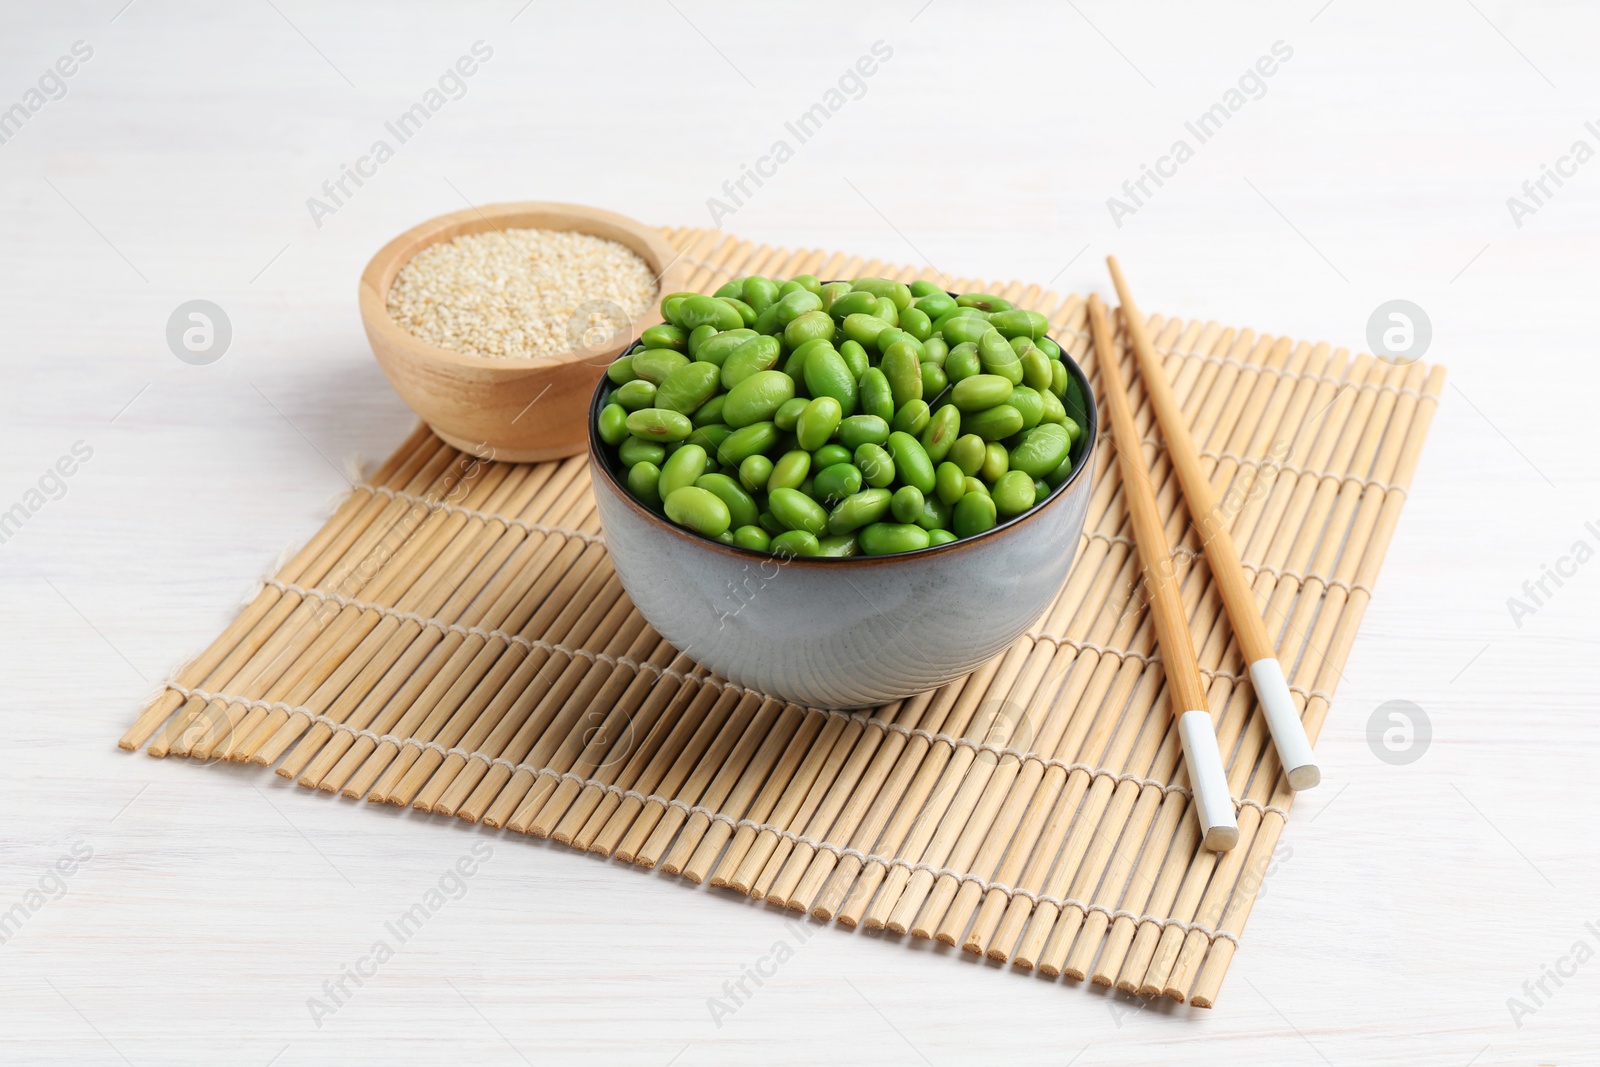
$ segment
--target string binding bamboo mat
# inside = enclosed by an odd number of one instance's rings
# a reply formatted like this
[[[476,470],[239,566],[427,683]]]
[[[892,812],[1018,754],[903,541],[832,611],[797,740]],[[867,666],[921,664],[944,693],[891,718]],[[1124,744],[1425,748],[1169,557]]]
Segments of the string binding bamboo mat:
[[[628,603],[606,555],[583,457],[531,466],[475,461],[419,428],[259,590],[213,644],[172,678],[120,741],[154,755],[255,762],[307,786],[528,833],[754,896],[821,919],[931,938],[1026,969],[1212,1006],[1293,803],[1142,393],[1134,395],[1238,811],[1241,844],[1221,856],[1201,849],[1112,454],[1098,449],[1093,499],[1072,575],[1037,626],[1000,657],[942,689],[858,715],[788,706],[714,677],[661,640]],[[1312,739],[1322,727],[1406,496],[1444,377],[1442,371],[1250,331],[1151,317],[1149,327],[1221,499]],[[960,279],[840,254],[756,246],[713,230],[666,230],[706,292],[735,274],[936,277],[949,289],[990,291],[1050,315],[1053,336],[1094,376],[1082,300],[1023,284]]]

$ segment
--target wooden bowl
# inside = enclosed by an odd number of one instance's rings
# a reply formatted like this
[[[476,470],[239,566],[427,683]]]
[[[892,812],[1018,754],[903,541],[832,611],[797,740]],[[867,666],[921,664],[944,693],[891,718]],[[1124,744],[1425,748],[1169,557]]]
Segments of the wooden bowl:
[[[515,202],[466,209],[426,221],[389,242],[371,259],[360,279],[358,302],[363,325],[376,358],[396,392],[447,443],[481,457],[514,462],[528,462],[571,456],[586,449],[589,398],[606,367],[645,325],[660,320],[660,296],[684,288],[687,273],[658,231],[619,214],[580,205],[536,202]],[[636,252],[657,276],[657,299],[603,344],[534,360],[488,358],[447,350],[420,339],[390,318],[385,299],[399,270],[425,247],[463,235],[513,228],[573,231],[617,241]]]

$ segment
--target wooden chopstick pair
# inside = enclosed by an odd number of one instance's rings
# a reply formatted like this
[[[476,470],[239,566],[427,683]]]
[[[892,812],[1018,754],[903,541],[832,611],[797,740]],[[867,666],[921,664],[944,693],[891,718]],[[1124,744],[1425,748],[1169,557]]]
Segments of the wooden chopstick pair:
[[[1152,614],[1167,678],[1170,704],[1177,722],[1205,847],[1218,851],[1232,849],[1239,837],[1232,800],[1172,560],[1133,418],[1126,385],[1113,348],[1104,302],[1092,295],[1088,306],[1091,331],[1107,401],[1132,526],[1144,569]],[[1239,557],[1176,400],[1115,257],[1106,259],[1120,300],[1129,340],[1192,518],[1199,529],[1204,551],[1241,649],[1249,663],[1250,676],[1291,789],[1309,789],[1320,781],[1320,772]]]

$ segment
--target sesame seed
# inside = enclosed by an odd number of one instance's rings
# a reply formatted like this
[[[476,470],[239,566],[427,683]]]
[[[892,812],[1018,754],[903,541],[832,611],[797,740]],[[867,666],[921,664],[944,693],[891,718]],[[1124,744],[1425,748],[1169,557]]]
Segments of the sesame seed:
[[[654,302],[658,289],[653,271],[635,252],[618,242],[582,233],[533,229],[507,229],[460,236],[423,249],[398,272],[387,298],[389,316],[409,332],[433,345],[470,355],[501,359],[538,359],[571,352],[596,353],[635,334],[634,320]]]

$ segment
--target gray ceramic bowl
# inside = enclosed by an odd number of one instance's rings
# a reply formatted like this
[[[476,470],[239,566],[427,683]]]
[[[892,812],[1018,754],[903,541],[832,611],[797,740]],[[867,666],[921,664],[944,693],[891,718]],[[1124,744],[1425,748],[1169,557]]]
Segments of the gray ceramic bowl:
[[[596,417],[610,383],[603,377],[590,405],[589,452],[594,493],[609,553],[626,592],[648,622],[675,647],[730,681],[803,706],[837,709],[871,706],[917,694],[956,679],[1005,649],[1041,616],[1064,582],[1080,538],[1092,489],[1090,462],[1099,427],[1089,383],[1077,364],[1064,353],[1062,359],[1088,402],[1086,411],[1067,410],[1085,429],[1073,450],[1075,470],[1041,505],[982,534],[937,547],[892,556],[784,559],[723,544],[680,528],[634,500],[595,432]]]

